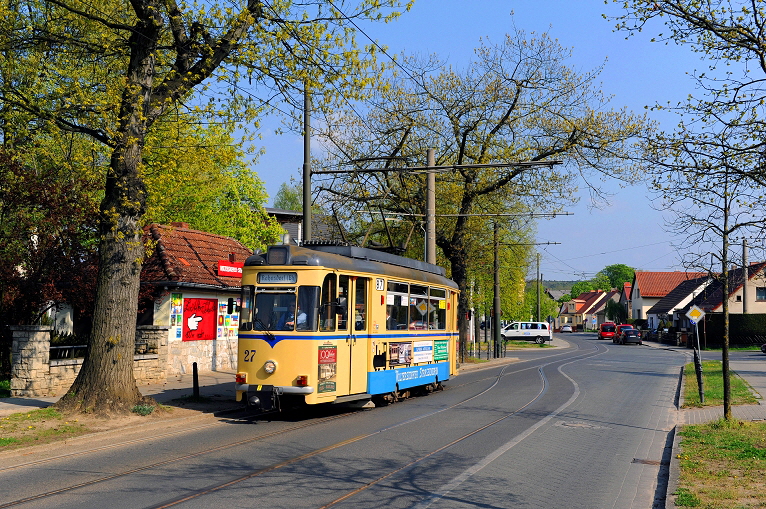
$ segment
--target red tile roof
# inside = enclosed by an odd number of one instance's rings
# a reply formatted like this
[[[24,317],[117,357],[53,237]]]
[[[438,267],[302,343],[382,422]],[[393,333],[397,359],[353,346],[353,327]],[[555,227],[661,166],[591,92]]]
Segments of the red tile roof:
[[[623,285],[622,295],[624,296],[625,300],[630,301],[631,299],[631,293],[632,283],[626,282]]]
[[[698,272],[683,272],[679,271],[669,272],[659,272],[636,271],[633,288],[638,288],[642,297],[659,298],[665,297],[669,293],[681,283],[688,280],[706,276],[708,273]]]
[[[591,308],[601,299],[608,293],[600,290],[583,293],[574,299],[578,303],[576,313],[583,313],[590,312]]]
[[[232,254],[234,262],[243,262],[253,252],[234,239],[187,228],[185,223],[174,223],[173,227],[155,224],[147,225],[144,229],[144,242],[153,240],[157,243],[148,247],[153,251],[151,257],[144,262],[141,278],[141,282],[169,282],[190,283],[215,286],[223,288],[240,287],[241,281],[240,277],[218,276],[218,260],[229,260]]]

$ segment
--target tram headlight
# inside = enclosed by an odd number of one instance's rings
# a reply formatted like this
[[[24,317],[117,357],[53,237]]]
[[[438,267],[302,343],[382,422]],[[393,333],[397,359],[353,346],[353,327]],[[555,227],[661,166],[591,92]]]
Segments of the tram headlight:
[[[272,374],[276,371],[277,367],[277,366],[276,362],[272,360],[269,360],[265,362],[263,367],[265,372],[268,374]]]

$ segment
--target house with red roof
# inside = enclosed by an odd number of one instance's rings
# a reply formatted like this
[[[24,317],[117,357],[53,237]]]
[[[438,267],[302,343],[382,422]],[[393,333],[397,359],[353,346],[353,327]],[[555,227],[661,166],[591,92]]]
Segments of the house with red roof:
[[[627,282],[626,281],[623,285],[618,302],[622,306],[625,311],[625,317],[632,317],[632,305],[631,296],[632,284]]]
[[[722,281],[713,276],[705,275],[699,278],[683,281],[665,297],[647,311],[649,323],[658,326],[661,321],[683,332],[693,330],[692,323],[686,314],[693,305],[705,312],[705,322],[723,311],[724,298]],[[749,314],[766,314],[766,262],[751,263],[747,269],[733,267],[729,272],[729,282],[728,303],[730,315]],[[731,342],[741,344],[751,344],[750,340],[742,339],[752,331],[740,331],[732,330]],[[717,339],[706,335],[704,341],[711,340],[714,344]],[[760,329],[756,335],[760,336]],[[705,330],[705,326],[700,327]]]
[[[167,352],[167,374],[174,375],[191,372],[192,364],[196,361],[201,370],[235,369],[239,320],[236,306],[229,307],[229,300],[238,304],[241,288],[241,273],[245,259],[252,254],[251,250],[234,239],[188,228],[187,223],[173,223],[169,225],[149,224],[143,229],[149,255],[142,266],[138,326],[156,326],[167,331],[166,344],[154,349]]]
[[[633,319],[647,319],[647,311],[680,284],[685,281],[705,276],[708,273],[696,272],[681,272],[683,271],[664,272],[636,271],[631,285],[630,298]],[[658,325],[649,323],[649,329]]]
[[[605,298],[601,299],[593,309],[590,319],[591,328],[596,329],[601,324],[606,322],[613,321],[612,319],[607,317],[606,313],[607,303],[611,301],[618,303],[622,294],[616,290],[607,291]]]
[[[603,308],[608,298],[614,295],[612,292],[605,292],[600,290],[583,293],[571,300],[562,304],[559,316],[559,325],[570,324],[574,330],[583,330],[589,327],[595,328],[598,320],[598,314]]]

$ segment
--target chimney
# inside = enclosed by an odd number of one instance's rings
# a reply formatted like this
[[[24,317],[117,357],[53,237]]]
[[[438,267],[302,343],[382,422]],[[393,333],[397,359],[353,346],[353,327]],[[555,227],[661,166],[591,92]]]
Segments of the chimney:
[[[187,229],[189,228],[189,224],[185,222],[171,222],[171,226],[175,228],[182,228]]]
[[[235,261],[235,253],[229,253],[228,258],[228,259],[230,263],[234,263]]]

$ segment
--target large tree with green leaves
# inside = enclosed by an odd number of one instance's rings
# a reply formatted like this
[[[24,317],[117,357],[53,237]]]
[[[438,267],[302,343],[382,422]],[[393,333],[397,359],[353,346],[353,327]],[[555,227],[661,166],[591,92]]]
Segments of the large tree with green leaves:
[[[624,264],[613,264],[606,267],[598,273],[607,277],[611,288],[620,289],[622,288],[624,283],[632,281],[636,270]]]
[[[142,172],[147,188],[147,202],[144,221],[168,224],[175,221],[188,223],[192,228],[234,238],[252,249],[261,248],[277,239],[283,230],[275,220],[267,215],[264,208],[268,198],[262,181],[245,164],[245,155],[224,126],[215,125],[202,129],[194,121],[174,126],[170,130],[160,128],[153,132],[149,139]]]
[[[468,308],[468,289],[473,239],[487,238],[491,215],[508,230],[511,221],[532,222],[534,213],[556,213],[567,203],[561,190],[575,188],[578,175],[598,194],[598,177],[614,177],[629,181],[636,175],[629,159],[637,154],[633,142],[649,128],[646,118],[610,109],[597,84],[598,71],[580,73],[567,66],[569,52],[545,34],[529,37],[519,30],[498,43],[485,43],[476,50],[476,60],[464,71],[455,70],[434,59],[424,61],[402,58],[403,69],[382,77],[369,113],[362,119],[354,112],[330,119],[325,137],[332,142],[327,168],[356,161],[357,168],[388,167],[390,172],[360,173],[334,178],[334,182],[319,182],[319,190],[333,194],[336,206],[352,211],[368,207],[411,217],[425,213],[425,176],[396,170],[404,166],[424,166],[427,148],[435,148],[437,166],[454,166],[453,171],[441,172],[436,177],[437,246],[461,291],[458,312],[463,317]],[[461,337],[465,339],[466,327],[461,320]],[[485,167],[490,163],[505,166]]]
[[[576,298],[583,293],[594,291],[596,289],[594,286],[592,281],[579,281],[574,283],[571,290],[570,295],[571,293],[572,298]]]
[[[128,410],[141,398],[131,369],[142,253],[141,226],[147,203],[146,181],[142,172],[148,139],[160,119],[171,119],[174,111],[189,111],[223,122],[252,122],[270,99],[278,96],[290,101],[306,86],[323,89],[315,104],[326,107],[343,91],[353,98],[373,78],[367,72],[375,61],[355,45],[352,19],[390,19],[398,0],[360,0],[350,5],[346,2],[290,2],[271,3],[249,0],[236,5],[226,3],[180,4],[172,0],[133,0],[129,3],[108,1],[96,4],[77,0],[16,0],[0,5],[0,31],[2,43],[0,98],[4,142],[21,146],[40,131],[65,131],[107,150],[103,166],[107,168],[100,208],[99,235],[99,271],[90,351],[74,384],[60,403],[79,410]]]

